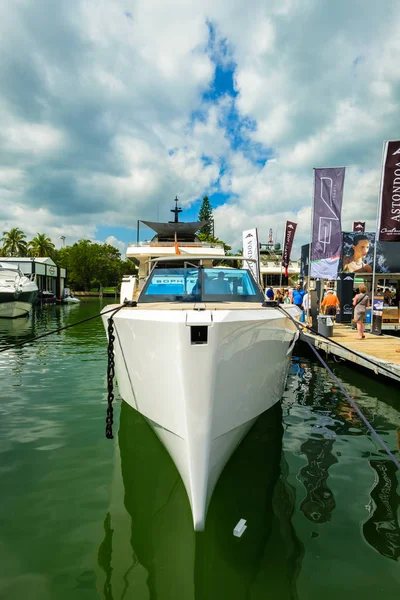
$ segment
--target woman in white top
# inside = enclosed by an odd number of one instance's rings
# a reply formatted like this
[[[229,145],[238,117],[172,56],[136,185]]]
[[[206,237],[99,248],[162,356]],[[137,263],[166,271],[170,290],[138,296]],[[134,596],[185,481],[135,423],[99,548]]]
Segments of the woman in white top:
[[[303,297],[303,305],[308,324],[309,325],[311,326],[312,322],[311,315],[311,299],[310,292],[307,292]]]

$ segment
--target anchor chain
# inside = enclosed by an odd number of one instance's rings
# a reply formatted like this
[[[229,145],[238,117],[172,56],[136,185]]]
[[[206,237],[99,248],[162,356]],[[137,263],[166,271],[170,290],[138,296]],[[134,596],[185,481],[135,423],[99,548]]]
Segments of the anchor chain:
[[[112,429],[113,423],[113,407],[114,393],[113,389],[114,387],[113,382],[115,374],[114,347],[115,336],[114,335],[114,325],[113,318],[115,313],[108,318],[108,351],[107,378],[108,393],[107,404],[106,427],[106,439],[113,439],[113,433]]]
[[[108,346],[107,351],[108,355],[107,374],[107,387],[108,391],[106,421],[106,439],[113,439],[113,433],[112,429],[113,423],[113,414],[114,388],[115,367],[114,352],[114,343],[115,339],[114,332],[114,323],[113,318],[118,311],[127,306],[137,306],[137,303],[132,301],[124,301],[124,303],[117,308],[111,315],[108,320],[108,326],[107,330],[108,334]]]

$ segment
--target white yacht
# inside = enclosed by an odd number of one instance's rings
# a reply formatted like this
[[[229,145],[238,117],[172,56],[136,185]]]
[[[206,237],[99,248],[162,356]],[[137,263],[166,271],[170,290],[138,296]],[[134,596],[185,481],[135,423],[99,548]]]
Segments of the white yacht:
[[[138,266],[138,276],[135,285],[135,294],[139,293],[148,277],[153,264],[151,261],[156,258],[180,255],[184,258],[207,255],[210,259],[203,264],[207,266],[212,266],[212,259],[220,258],[225,255],[224,246],[219,243],[201,241],[196,233],[209,221],[179,222],[179,214],[183,211],[178,206],[178,197],[175,201],[176,205],[171,211],[174,215],[174,221],[168,222],[155,222],[139,220],[137,227],[137,242],[129,244],[126,253],[126,257]],[[153,232],[150,240],[139,241],[141,223]],[[128,276],[126,281],[133,280],[133,276]]]
[[[216,258],[205,255],[195,257],[171,256],[153,260],[151,272],[136,302],[123,308],[113,317],[115,338],[114,349],[116,375],[121,398],[143,415],[167,449],[175,463],[185,485],[191,506],[195,531],[204,530],[207,509],[214,487],[227,461],[260,414],[274,405],[282,396],[293,346],[297,338],[297,329],[287,313],[296,318],[300,312],[297,307],[285,304],[285,309],[266,303],[261,289],[248,269],[225,266],[215,268],[207,267]],[[244,257],[223,257],[224,261],[241,261]],[[109,314],[102,316],[107,329]],[[104,310],[112,308],[109,304]]]
[[[28,315],[38,294],[38,287],[36,283],[34,275],[28,277],[24,275],[17,265],[9,262],[0,262],[0,318],[13,318]]]

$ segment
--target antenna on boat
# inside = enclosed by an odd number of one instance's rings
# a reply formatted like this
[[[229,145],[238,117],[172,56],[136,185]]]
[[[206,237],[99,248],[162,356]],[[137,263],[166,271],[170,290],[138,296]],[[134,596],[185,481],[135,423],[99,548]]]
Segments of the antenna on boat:
[[[178,223],[179,221],[179,213],[183,212],[182,211],[182,208],[178,207],[178,203],[179,201],[176,195],[175,202],[176,204],[174,209],[171,209],[171,212],[174,213],[175,217],[173,222]]]

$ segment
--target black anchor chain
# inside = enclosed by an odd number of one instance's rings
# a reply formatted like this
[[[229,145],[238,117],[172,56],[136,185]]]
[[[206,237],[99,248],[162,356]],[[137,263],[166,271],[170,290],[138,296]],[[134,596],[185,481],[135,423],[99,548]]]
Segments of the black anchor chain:
[[[106,439],[113,439],[113,434],[112,430],[113,422],[113,403],[114,399],[113,382],[115,374],[114,347],[115,336],[114,335],[114,325],[113,318],[115,312],[108,320],[108,351],[107,378],[108,395],[107,402],[106,429]]]
[[[107,386],[108,392],[106,422],[106,439],[113,439],[113,433],[112,429],[113,423],[113,414],[114,388],[115,367],[114,346],[115,337],[114,332],[114,323],[113,319],[116,313],[125,306],[136,306],[138,303],[131,301],[125,301],[123,305],[119,306],[108,319],[108,347],[107,351],[108,355],[107,374]]]

